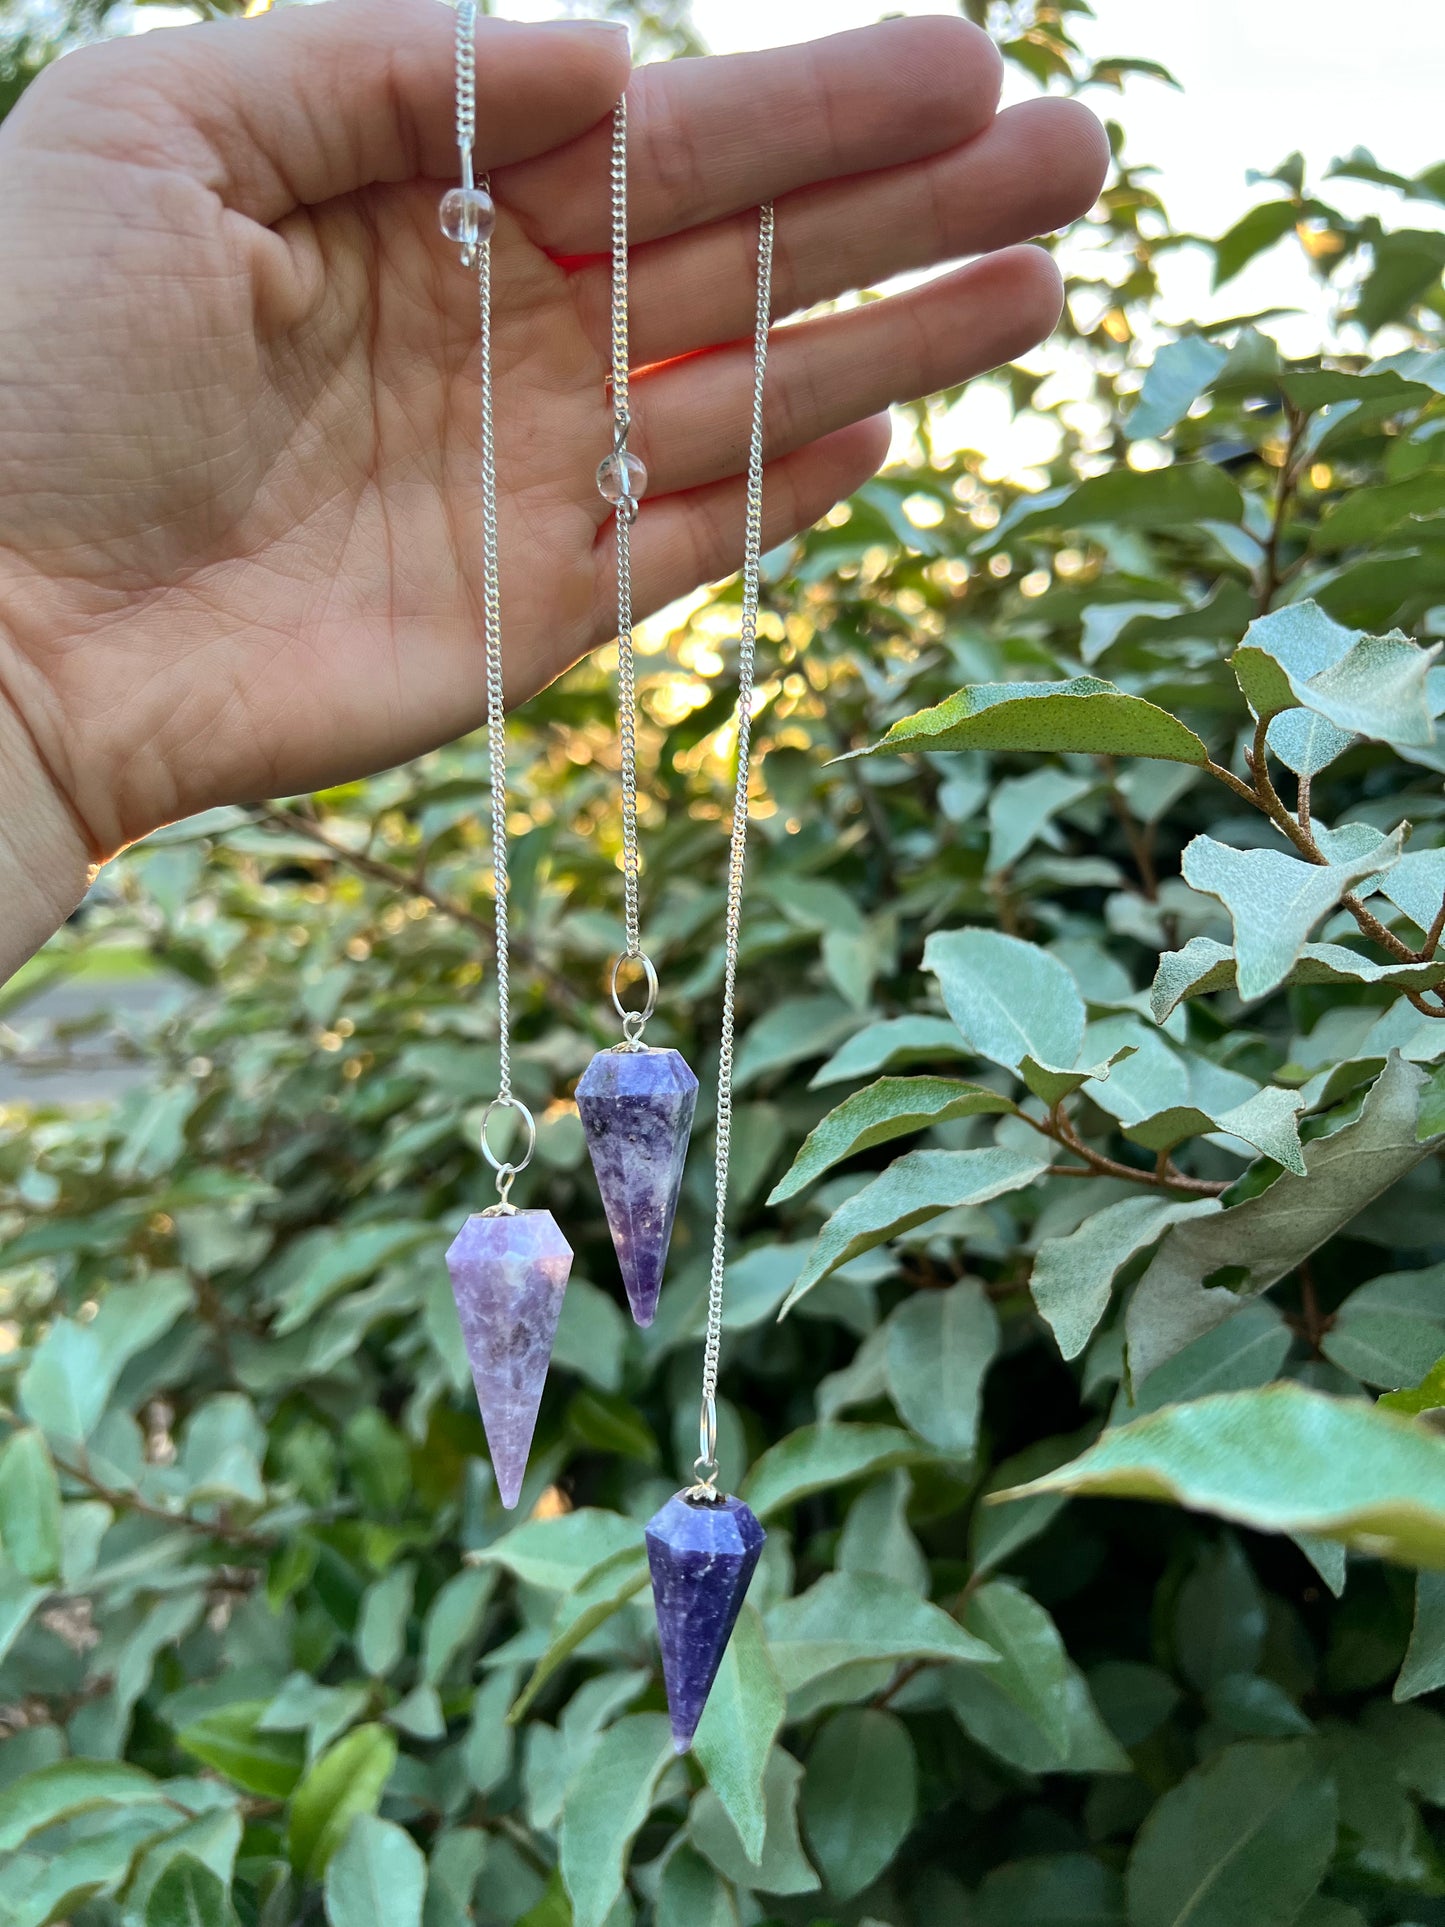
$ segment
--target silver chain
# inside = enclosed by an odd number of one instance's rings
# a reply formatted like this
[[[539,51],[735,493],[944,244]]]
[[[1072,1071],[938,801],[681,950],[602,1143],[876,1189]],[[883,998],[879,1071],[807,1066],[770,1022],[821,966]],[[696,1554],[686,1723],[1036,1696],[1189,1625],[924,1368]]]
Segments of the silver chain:
[[[622,1018],[626,1048],[640,1049],[643,1029],[656,1003],[656,972],[641,948],[640,901],[640,857],[637,832],[636,684],[630,538],[640,507],[631,485],[632,470],[628,444],[632,425],[630,402],[628,151],[627,103],[624,95],[614,109],[611,158],[612,257],[610,386],[613,411],[612,461],[619,466],[625,490],[616,505],[618,705],[624,897],[625,948],[612,973],[613,1003]],[[627,1011],[619,999],[619,978],[623,963],[637,962],[646,974],[647,994],[644,1009]]]
[[[771,204],[760,209],[752,412],[746,491],[746,513],[737,710],[737,749],[725,915],[725,961],[716,1121],[715,1212],[704,1357],[696,1496],[715,1497],[717,1428],[716,1407],[726,1261],[726,1215],[733,1104],[735,999],[747,838],[751,732],[760,583],[764,463],[764,392],[770,332],[774,212]]]
[[[506,741],[492,355],[492,285],[490,232],[474,245],[464,241],[461,260],[477,272],[479,315],[480,407],[479,457],[482,528],[484,666],[489,774],[499,1060],[498,1093],[483,1116],[480,1148],[496,1174],[500,1210],[511,1210],[508,1197],[513,1180],[530,1160],[537,1139],[534,1118],[512,1091],[509,950],[509,900]],[[456,27],[456,119],[462,188],[490,190],[487,175],[477,184],[473,173],[476,126],[476,0],[459,0]],[[499,1161],[489,1147],[486,1129],[498,1108],[517,1112],[527,1133],[526,1147],[518,1160]]]

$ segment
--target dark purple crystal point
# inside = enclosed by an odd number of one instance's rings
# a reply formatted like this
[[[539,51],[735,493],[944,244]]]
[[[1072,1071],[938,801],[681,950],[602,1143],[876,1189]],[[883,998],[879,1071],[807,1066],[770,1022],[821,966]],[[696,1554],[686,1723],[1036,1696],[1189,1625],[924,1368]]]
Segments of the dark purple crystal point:
[[[516,1505],[521,1489],[573,1255],[550,1213],[542,1210],[518,1210],[512,1213],[470,1216],[448,1250],[447,1261],[466,1350],[502,1501],[509,1510]]]
[[[765,1541],[765,1532],[749,1507],[736,1497],[723,1497],[712,1503],[680,1493],[666,1503],[647,1525],[646,1536],[665,1681],[675,1747],[681,1754],[689,1749]]]
[[[598,1052],[577,1086],[577,1101],[601,1196],[636,1324],[646,1327],[654,1321],[676,1210],[698,1090],[697,1079],[678,1052],[670,1049],[621,1049]]]

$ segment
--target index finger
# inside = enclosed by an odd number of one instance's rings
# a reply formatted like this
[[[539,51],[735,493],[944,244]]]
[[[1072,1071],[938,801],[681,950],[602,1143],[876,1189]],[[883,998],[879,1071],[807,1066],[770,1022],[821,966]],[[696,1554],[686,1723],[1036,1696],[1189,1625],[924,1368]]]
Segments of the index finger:
[[[922,159],[972,138],[995,117],[1002,77],[1002,60],[987,35],[959,17],[928,16],[895,20],[795,46],[758,53],[686,59],[652,65],[636,72],[629,88],[630,238],[642,243],[733,214],[813,183]],[[507,169],[500,190],[535,238],[557,254],[593,254],[607,247],[609,128],[603,123],[558,150]]]

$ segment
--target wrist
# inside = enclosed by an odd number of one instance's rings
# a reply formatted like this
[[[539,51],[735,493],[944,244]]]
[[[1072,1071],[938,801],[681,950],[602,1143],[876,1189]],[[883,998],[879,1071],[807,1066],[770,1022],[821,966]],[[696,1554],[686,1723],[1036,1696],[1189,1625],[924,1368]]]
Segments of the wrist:
[[[74,817],[53,782],[20,715],[0,693],[0,985],[64,923],[82,900],[92,875],[92,859]]]

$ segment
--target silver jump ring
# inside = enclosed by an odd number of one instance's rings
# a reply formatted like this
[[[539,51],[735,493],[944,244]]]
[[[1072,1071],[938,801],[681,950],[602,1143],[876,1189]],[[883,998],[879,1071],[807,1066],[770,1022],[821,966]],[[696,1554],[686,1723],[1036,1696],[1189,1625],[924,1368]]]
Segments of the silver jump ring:
[[[494,1098],[484,1113],[480,1134],[480,1146],[485,1160],[509,1188],[512,1179],[527,1167],[535,1151],[537,1140],[537,1130],[535,1121],[528,1107],[513,1095]],[[528,1136],[526,1149],[520,1158],[498,1159],[490,1148],[487,1135],[492,1116],[499,1109],[508,1109],[517,1112],[525,1124]]]
[[[646,953],[639,952],[622,954],[615,962],[611,979],[611,995],[615,1010],[626,1027],[632,1019],[636,1028],[628,1031],[629,1037],[640,1034],[640,1029],[652,1016],[656,1008],[659,992],[659,981],[655,967]],[[647,992],[645,1003],[640,1011],[630,1012],[621,1001],[619,989],[620,975],[624,964],[630,962],[640,964],[644,972]]]

